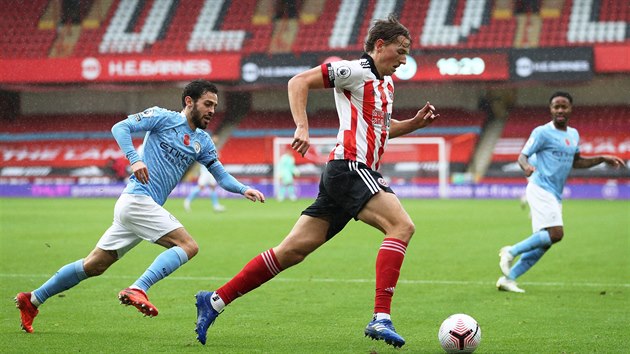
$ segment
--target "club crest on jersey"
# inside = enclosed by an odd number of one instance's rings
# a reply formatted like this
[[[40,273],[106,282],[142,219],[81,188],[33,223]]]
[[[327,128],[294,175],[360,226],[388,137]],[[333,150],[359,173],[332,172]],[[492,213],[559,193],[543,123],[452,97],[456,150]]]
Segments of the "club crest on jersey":
[[[201,146],[199,142],[195,141],[193,145],[195,152],[198,153],[201,151]]]
[[[387,182],[383,177],[379,177],[381,178],[378,178],[377,182],[381,185],[385,187],[389,187],[389,186]]]
[[[184,145],[189,146],[190,144],[190,136],[187,134],[185,134],[183,138],[183,141]]]
[[[147,118],[153,116],[154,112],[154,109],[152,108],[148,108],[150,109],[147,109],[142,112],[142,116]]]
[[[347,66],[342,66],[336,69],[336,75],[340,78],[346,79],[347,78],[351,75],[351,69]]]

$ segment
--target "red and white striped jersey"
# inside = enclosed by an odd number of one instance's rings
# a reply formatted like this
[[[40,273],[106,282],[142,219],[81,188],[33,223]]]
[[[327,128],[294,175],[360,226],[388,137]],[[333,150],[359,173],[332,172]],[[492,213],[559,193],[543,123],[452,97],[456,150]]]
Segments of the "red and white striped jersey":
[[[386,147],[389,134],[391,114],[393,106],[394,90],[393,80],[390,76],[380,77],[372,59],[369,55],[365,54],[357,60],[326,63],[321,65],[325,86],[334,88],[336,107],[340,124],[336,146],[330,154],[329,160],[346,159],[364,163],[373,170],[378,170],[380,159]]]

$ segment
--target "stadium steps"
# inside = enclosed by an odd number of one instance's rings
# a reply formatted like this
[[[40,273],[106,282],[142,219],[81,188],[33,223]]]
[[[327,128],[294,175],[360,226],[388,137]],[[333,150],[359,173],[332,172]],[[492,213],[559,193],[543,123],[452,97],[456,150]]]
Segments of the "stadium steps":
[[[58,31],[58,35],[53,44],[49,56],[50,58],[61,57],[66,57],[70,56],[73,52],[76,45],[80,37],[82,29],[80,25],[66,24]]]
[[[294,42],[297,37],[299,26],[298,19],[288,18],[286,19],[279,19],[274,22],[274,28],[269,49],[269,53],[273,54],[284,53],[290,53]]]
[[[508,89],[506,90],[493,90],[488,93],[486,97],[488,104],[486,108],[489,116],[479,138],[477,146],[474,152],[469,166],[467,172],[471,174],[476,182],[481,180],[491,164],[495,146],[501,137],[509,115],[509,110],[513,105],[516,94],[514,90]]]
[[[527,13],[529,14],[520,14],[516,16],[517,23],[513,46],[515,48],[533,48],[539,46],[539,41],[542,25],[542,19],[538,15]]]

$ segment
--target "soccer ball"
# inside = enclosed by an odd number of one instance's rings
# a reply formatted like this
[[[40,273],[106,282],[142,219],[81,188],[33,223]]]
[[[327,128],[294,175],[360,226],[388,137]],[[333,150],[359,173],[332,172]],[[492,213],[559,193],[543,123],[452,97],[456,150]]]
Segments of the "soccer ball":
[[[441,325],[438,334],[438,338],[443,349],[448,353],[471,353],[475,351],[479,344],[481,339],[481,330],[476,320],[470,316],[465,314],[455,314],[448,317]]]

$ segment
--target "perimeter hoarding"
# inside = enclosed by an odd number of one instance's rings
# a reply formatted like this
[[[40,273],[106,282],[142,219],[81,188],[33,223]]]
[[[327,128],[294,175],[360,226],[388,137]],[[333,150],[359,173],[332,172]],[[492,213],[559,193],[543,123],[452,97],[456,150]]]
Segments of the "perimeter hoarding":
[[[592,47],[574,47],[572,48],[546,48],[524,49],[514,49],[510,50],[510,78],[514,81],[541,81],[545,82],[556,81],[588,81],[592,79],[593,75],[593,51]]]
[[[123,56],[72,58],[20,59],[0,59],[0,83],[11,84],[81,83],[104,82],[144,82],[167,81],[185,81],[199,78],[203,78],[215,81],[238,81],[240,77],[240,64],[241,56],[237,54],[214,54],[216,55],[192,56],[160,57]]]

